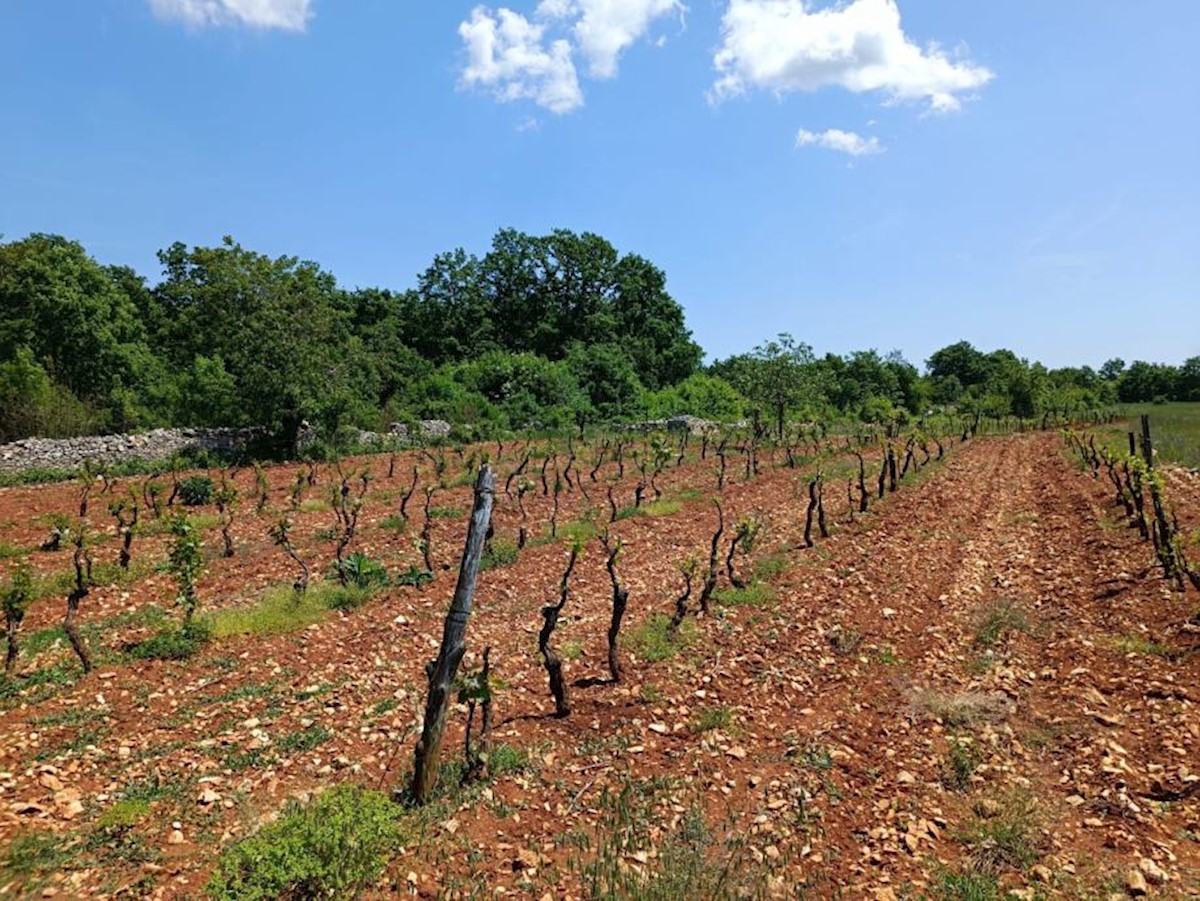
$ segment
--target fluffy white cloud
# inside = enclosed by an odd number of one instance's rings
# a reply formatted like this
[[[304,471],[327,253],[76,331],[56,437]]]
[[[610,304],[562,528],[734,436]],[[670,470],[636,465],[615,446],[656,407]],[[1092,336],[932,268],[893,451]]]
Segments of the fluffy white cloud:
[[[953,59],[932,43],[924,49],[913,43],[902,30],[900,12],[895,0],[851,0],[818,10],[805,0],[731,0],[722,20],[722,43],[713,60],[720,75],[709,96],[715,101],[756,88],[777,92],[814,91],[827,86],[839,86],[853,92],[883,91],[891,101],[927,101],[935,112],[958,109],[961,95],[978,89],[994,77],[990,70],[961,59]]]
[[[819,133],[800,128],[796,138],[796,147],[815,146],[848,154],[857,157],[882,153],[884,149],[876,137],[865,138],[859,134],[838,129],[830,129]]]
[[[469,56],[461,78],[464,85],[487,87],[500,102],[529,98],[556,113],[569,112],[584,104],[573,56],[577,50],[588,63],[588,73],[595,78],[614,78],[622,52],[646,35],[655,20],[673,13],[682,17],[687,10],[679,0],[540,0],[531,19],[506,7],[494,11],[484,6],[475,7],[469,20],[460,23],[459,32]],[[561,36],[551,40],[546,37],[550,29]]]
[[[459,32],[467,51],[467,63],[462,74],[462,84],[487,88],[501,103],[528,98],[554,113],[567,113],[581,106],[583,101],[570,45],[565,39],[554,40],[547,45],[544,41],[545,25],[532,22],[519,14],[503,8],[494,13],[482,6],[474,9],[469,20],[460,24]]]
[[[181,21],[193,27],[232,25],[243,25],[256,28],[304,31],[312,15],[312,0],[149,0],[153,12],[161,18]]]

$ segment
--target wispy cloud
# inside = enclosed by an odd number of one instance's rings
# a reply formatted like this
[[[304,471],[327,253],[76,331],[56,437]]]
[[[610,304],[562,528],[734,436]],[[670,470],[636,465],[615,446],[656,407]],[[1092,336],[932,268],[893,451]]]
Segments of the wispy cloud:
[[[859,134],[838,129],[830,129],[819,133],[800,128],[796,137],[797,148],[808,147],[818,147],[839,152],[858,157],[882,153],[885,149],[876,137],[865,138]]]
[[[313,0],[149,0],[152,11],[163,20],[182,22],[190,27],[242,26],[254,28],[304,32],[312,15]]]
[[[837,87],[856,93],[883,92],[888,102],[925,101],[933,111],[944,112],[959,109],[963,97],[985,85],[994,77],[991,70],[945,53],[935,43],[921,48],[904,33],[896,0],[852,0],[818,10],[805,0],[731,0],[722,19],[722,42],[713,59],[719,76],[709,95],[713,103],[757,88],[780,94]]]

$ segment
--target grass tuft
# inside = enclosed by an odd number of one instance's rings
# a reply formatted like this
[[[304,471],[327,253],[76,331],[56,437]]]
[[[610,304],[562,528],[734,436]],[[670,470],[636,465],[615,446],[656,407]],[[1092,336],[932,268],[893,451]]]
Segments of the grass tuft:
[[[666,614],[658,613],[648,618],[630,633],[627,642],[628,650],[639,658],[648,662],[659,662],[669,659],[692,642],[695,636],[695,627],[691,620],[685,619],[677,630],[672,628],[671,619]]]

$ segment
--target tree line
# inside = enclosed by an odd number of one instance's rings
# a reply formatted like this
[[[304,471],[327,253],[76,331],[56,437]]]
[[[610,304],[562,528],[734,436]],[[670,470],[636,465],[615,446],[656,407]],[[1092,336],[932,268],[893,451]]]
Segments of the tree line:
[[[878,423],[905,420],[936,404],[1021,416],[1122,401],[1200,398],[1200,357],[1178,366],[1111,361],[1103,367],[1049,370],[1005,350],[983,353],[963,341],[936,352],[923,375],[897,352],[883,356],[873,350],[817,358],[810,347],[786,334],[707,367],[661,269],[637,254],[622,254],[600,235],[559,230],[539,237],[510,229],[499,231],[482,257],[459,250],[437,255],[410,289],[346,288],[317,263],[256,253],[227,238],[215,247],[172,245],[158,253],[162,276],[153,284],[129,267],[100,264],[76,241],[41,233],[0,245],[0,441],[135,430],[161,426],[253,425],[289,441],[306,419],[328,436],[345,426],[379,430],[392,422],[436,417],[452,422],[463,439],[521,429],[558,430],[592,424],[689,414],[725,421],[760,415],[768,419],[853,417]]]

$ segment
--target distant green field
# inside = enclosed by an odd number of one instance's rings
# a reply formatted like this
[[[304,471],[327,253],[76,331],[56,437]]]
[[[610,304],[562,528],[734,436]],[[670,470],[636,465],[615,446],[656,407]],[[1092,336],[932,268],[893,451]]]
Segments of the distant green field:
[[[1193,468],[1200,468],[1200,403],[1170,403],[1166,404],[1149,404],[1125,405],[1120,409],[1127,418],[1126,422],[1114,425],[1113,432],[1140,431],[1139,418],[1142,414],[1148,414],[1150,418],[1152,440],[1159,460],[1178,463]],[[1127,449],[1126,439],[1121,435],[1114,434],[1112,444],[1116,447]]]

